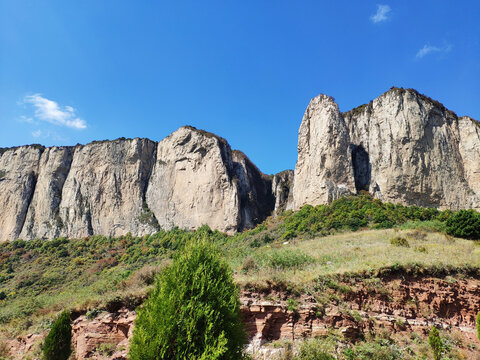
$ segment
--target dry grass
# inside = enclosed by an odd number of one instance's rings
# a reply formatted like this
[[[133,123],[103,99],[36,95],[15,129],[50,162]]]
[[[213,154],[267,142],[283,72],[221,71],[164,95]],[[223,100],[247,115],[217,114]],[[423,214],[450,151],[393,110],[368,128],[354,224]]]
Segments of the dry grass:
[[[255,282],[279,278],[288,280],[297,283],[303,283],[311,281],[319,276],[337,274],[364,272],[394,265],[406,265],[414,263],[428,267],[460,267],[466,265],[473,267],[480,267],[480,246],[474,242],[468,240],[456,239],[435,232],[419,234],[410,230],[386,229],[388,230],[369,230],[346,233],[300,241],[291,241],[287,244],[278,244],[268,245],[255,250],[249,255],[258,259],[258,271],[251,271],[247,272],[237,269],[236,278],[239,283]],[[315,262],[302,267],[297,267],[285,269],[273,269],[260,262],[266,253],[280,250],[285,251],[300,252],[314,258]],[[398,247],[390,244],[390,240],[401,236],[409,241],[410,247]],[[420,247],[424,251],[417,251]]]

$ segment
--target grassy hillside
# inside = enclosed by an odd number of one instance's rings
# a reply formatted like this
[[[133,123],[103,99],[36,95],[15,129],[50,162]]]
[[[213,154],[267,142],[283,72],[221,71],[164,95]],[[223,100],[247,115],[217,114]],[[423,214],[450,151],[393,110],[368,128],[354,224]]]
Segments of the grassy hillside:
[[[236,281],[244,287],[260,287],[267,283],[300,288],[321,277],[346,276],[350,274],[369,276],[387,268],[426,269],[432,273],[472,271],[480,268],[480,247],[477,242],[452,237],[446,234],[448,221],[456,213],[382,203],[367,196],[357,196],[338,200],[329,206],[305,207],[296,213],[287,212],[275,219],[269,219],[255,229],[231,236],[203,227],[194,232],[176,229],[138,238],[128,234],[118,238],[94,236],[83,239],[65,239],[24,241],[18,240],[0,245],[0,328],[8,338],[23,333],[37,332],[48,328],[55,314],[64,308],[95,313],[95,309],[115,306],[122,302],[133,308],[141,301],[157,273],[174,257],[177,250],[193,238],[208,237],[217,243],[235,271]]]

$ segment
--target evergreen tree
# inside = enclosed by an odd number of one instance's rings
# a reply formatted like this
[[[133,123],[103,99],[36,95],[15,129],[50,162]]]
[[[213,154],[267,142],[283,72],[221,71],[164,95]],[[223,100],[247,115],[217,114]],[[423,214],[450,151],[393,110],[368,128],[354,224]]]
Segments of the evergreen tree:
[[[434,360],[440,360],[441,358],[442,353],[443,349],[443,343],[440,337],[438,329],[434,326],[432,326],[432,328],[430,332],[428,340],[429,344],[432,349],[434,357]]]
[[[50,331],[45,340],[43,348],[43,354],[44,360],[67,360],[72,352],[71,341],[72,336],[71,332],[72,330],[71,326],[70,313],[69,311],[63,311],[56,321],[53,324]]]
[[[243,325],[240,318],[240,306],[238,289],[234,283],[232,272],[226,262],[220,258],[218,249],[208,240],[203,239],[187,244],[184,251],[179,254],[171,266],[162,272],[157,280],[154,288],[138,314],[129,354],[131,360],[169,359],[208,360],[230,360],[241,359],[245,336]]]
[[[480,311],[477,315],[476,320],[476,325],[477,335],[479,339],[480,342]]]

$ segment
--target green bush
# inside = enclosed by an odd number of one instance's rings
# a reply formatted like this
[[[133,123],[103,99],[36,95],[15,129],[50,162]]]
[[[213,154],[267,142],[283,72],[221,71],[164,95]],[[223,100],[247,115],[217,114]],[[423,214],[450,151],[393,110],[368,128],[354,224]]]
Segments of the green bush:
[[[447,234],[457,237],[468,239],[476,240],[480,239],[480,214],[473,210],[459,210],[446,220],[446,224],[447,228],[446,229]]]
[[[440,360],[441,358],[444,346],[442,339],[440,337],[438,329],[434,326],[433,326],[430,332],[428,340],[430,347],[432,348],[434,360]]]
[[[207,240],[195,240],[185,246],[171,265],[160,274],[151,293],[138,314],[129,354],[130,360],[167,359],[196,359],[200,360],[229,359],[241,359],[243,346],[246,338],[240,316],[240,306],[238,290],[233,281],[232,272],[224,260],[219,257],[219,249]]]
[[[402,352],[396,345],[392,344],[386,340],[381,340],[374,342],[367,342],[356,345],[354,349],[348,348],[344,350],[344,354],[347,360],[392,360],[403,359]]]
[[[115,351],[116,347],[116,345],[112,343],[102,343],[96,348],[96,352],[101,355],[108,357],[112,355]]]
[[[394,246],[401,247],[410,247],[409,243],[405,238],[399,237],[395,237],[390,240],[390,244]]]
[[[53,324],[50,331],[45,340],[43,348],[43,358],[46,360],[67,360],[71,354],[72,351],[71,346],[71,328],[70,311],[64,311]]]
[[[300,268],[315,261],[315,259],[307,255],[302,252],[297,250],[285,250],[275,250],[266,255],[267,266],[279,269]]]
[[[311,339],[310,340],[304,341],[301,346],[299,350],[298,354],[295,358],[295,360],[335,360],[335,357],[329,354],[328,345],[323,343],[320,339]]]
[[[310,205],[306,205],[296,212],[284,212],[283,217],[284,223],[280,226],[283,231],[283,239],[289,239],[295,237],[300,234],[307,233],[311,235],[322,233],[327,233],[333,230],[349,229],[353,231],[366,227],[377,229],[391,228],[397,225],[413,221],[423,222],[426,221],[435,221],[439,222],[444,221],[449,217],[451,212],[440,212],[436,209],[432,208],[422,208],[415,206],[404,206],[399,204],[385,203],[368,195],[362,194],[362,195],[342,197],[334,201],[329,205],[321,205],[314,207]]]
[[[476,320],[476,327],[478,339],[480,340],[480,311],[477,315]]]
[[[288,298],[286,302],[287,306],[287,310],[289,311],[296,312],[298,311],[298,303],[295,299],[289,298]]]

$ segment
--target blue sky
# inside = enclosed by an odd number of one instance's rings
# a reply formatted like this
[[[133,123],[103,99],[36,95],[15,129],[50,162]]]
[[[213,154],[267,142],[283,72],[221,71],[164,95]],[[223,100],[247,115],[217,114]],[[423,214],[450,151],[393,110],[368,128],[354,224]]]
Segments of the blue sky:
[[[122,137],[146,137],[159,141],[182,125],[192,125],[215,133],[227,139],[233,148],[242,150],[267,174],[295,167],[297,152],[297,134],[303,113],[311,98],[322,92],[335,97],[343,112],[373,99],[393,86],[412,87],[443,103],[458,114],[480,118],[480,3],[476,1],[300,1],[226,0],[218,1],[88,0],[76,1],[0,0],[0,147],[37,143],[48,145],[66,145]]]

